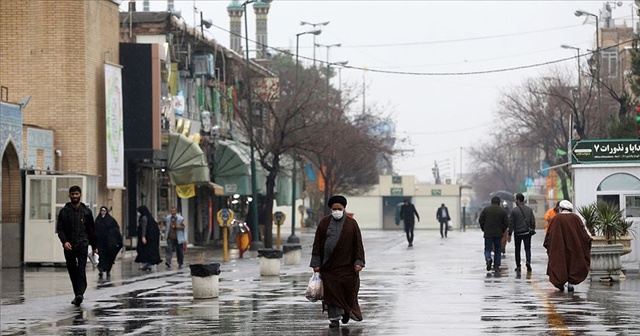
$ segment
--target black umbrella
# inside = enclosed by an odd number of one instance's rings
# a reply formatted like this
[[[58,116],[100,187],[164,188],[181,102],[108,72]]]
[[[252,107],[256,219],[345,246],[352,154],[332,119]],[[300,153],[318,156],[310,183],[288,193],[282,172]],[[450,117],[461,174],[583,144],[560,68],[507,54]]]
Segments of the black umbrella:
[[[505,200],[511,202],[515,202],[515,195],[514,193],[502,190],[500,190],[498,191],[493,192],[489,195],[492,197],[496,196],[500,198],[501,200]]]

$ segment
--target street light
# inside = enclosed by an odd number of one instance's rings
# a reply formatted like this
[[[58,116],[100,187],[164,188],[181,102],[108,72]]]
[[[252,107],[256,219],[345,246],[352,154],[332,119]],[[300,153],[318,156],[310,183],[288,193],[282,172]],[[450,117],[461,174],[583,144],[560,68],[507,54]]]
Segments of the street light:
[[[599,17],[592,13],[581,10],[576,10],[574,14],[576,17],[587,16],[591,16],[595,18],[596,24],[596,48],[594,53],[596,58],[595,62],[596,66],[595,72],[596,74],[598,102],[598,113],[599,115],[601,110],[600,107],[601,106],[600,99],[600,56],[600,40],[599,33],[600,35],[599,28]]]
[[[257,204],[258,200],[257,191],[256,165],[254,156],[255,150],[253,127],[253,116],[251,95],[250,74],[249,41],[248,39],[247,5],[257,1],[255,0],[247,0],[242,5],[244,12],[245,34],[246,58],[246,76],[245,81],[247,96],[247,108],[249,121],[250,135],[249,133],[250,145],[250,166],[251,174],[252,196],[252,200],[250,204],[250,209],[253,215],[249,224],[253,233],[253,241],[251,244],[251,250],[257,250],[263,247],[263,244],[259,241],[260,238],[258,222],[258,209]]]
[[[327,75],[326,73],[327,79],[327,94],[328,96],[329,86],[329,72],[330,64],[329,54],[330,48],[335,47],[341,47],[341,43],[337,43],[335,44],[329,44],[325,45],[321,44],[315,44],[315,46],[320,47],[326,47],[326,53],[327,71]]]
[[[311,23],[304,21],[300,21],[300,25],[311,25],[315,30],[317,26],[325,26],[329,24],[330,22],[331,21],[327,21],[318,23]],[[313,50],[313,66],[315,67],[316,54],[315,50],[316,40],[314,35],[313,42],[314,45]]]
[[[203,19],[203,13],[204,12],[200,11],[200,21],[201,35],[204,40],[204,29],[205,27],[208,29],[212,27],[213,23],[211,19]]]
[[[327,61],[327,93],[328,95],[330,84],[330,75],[329,77],[330,71],[330,67],[336,65],[340,67],[340,69],[348,64],[348,61],[333,62],[331,63]]]
[[[296,213],[296,206],[295,208],[296,200],[296,159],[294,154],[293,158],[292,177],[292,196],[291,229],[291,236],[287,238],[287,243],[292,244],[300,244],[300,239],[295,235]],[[296,56],[295,61],[296,59],[295,68],[296,66],[294,89],[295,90],[294,97],[298,94],[299,63],[299,37],[302,35],[310,34],[314,35],[314,37],[322,33],[321,29],[317,29],[296,34]],[[324,25],[328,24],[327,21]],[[305,24],[302,21],[301,24]],[[314,63],[315,61],[315,55],[314,57]]]
[[[567,45],[561,45],[561,48],[565,49],[569,49],[576,50],[577,56],[578,77],[578,92],[580,95],[581,85],[581,77],[580,58],[580,48]]]

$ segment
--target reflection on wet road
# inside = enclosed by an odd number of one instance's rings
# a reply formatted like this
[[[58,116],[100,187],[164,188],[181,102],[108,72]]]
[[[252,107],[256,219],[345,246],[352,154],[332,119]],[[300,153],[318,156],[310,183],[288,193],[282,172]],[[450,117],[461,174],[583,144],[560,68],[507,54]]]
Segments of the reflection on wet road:
[[[519,275],[513,271],[513,255],[508,253],[499,275],[484,270],[481,233],[470,230],[464,233],[453,232],[448,239],[441,239],[436,231],[418,231],[413,248],[408,248],[400,232],[364,231],[367,265],[361,276],[360,302],[364,316],[363,322],[351,322],[335,330],[329,329],[326,314],[321,312],[321,304],[308,302],[303,296],[311,273],[308,266],[310,235],[304,237],[303,260],[300,265],[282,265],[280,277],[259,277],[258,259],[233,260],[221,266],[219,299],[193,300],[189,271],[157,271],[147,274],[128,272],[136,266],[127,260],[121,264],[125,271],[115,272],[113,281],[98,281],[88,290],[85,303],[79,308],[69,305],[70,294],[57,292],[46,298],[3,299],[2,314],[2,335],[354,335],[640,335],[640,313],[636,307],[640,294],[640,280],[636,273],[621,283],[611,284],[586,282],[576,287],[576,293],[559,292],[546,281],[546,255],[540,241],[533,240],[533,272]],[[68,279],[56,279],[56,287],[66,288]]]

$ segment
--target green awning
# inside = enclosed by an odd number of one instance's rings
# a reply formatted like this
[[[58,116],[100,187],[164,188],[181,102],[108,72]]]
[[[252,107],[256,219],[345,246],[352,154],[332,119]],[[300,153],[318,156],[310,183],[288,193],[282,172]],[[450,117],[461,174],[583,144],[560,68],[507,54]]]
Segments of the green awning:
[[[250,148],[243,144],[235,141],[227,140],[220,140],[217,144],[217,149],[215,154],[214,177],[215,183],[224,187],[224,195],[231,195],[236,194],[245,195],[251,195],[252,191],[251,187]],[[257,187],[258,193],[264,194],[266,179],[264,172],[260,164],[256,161],[256,171]]]
[[[180,133],[171,133],[169,136],[169,143],[167,153],[167,158],[168,164],[167,171],[172,184],[177,185],[198,184],[210,182],[209,169],[206,158],[199,145]]]

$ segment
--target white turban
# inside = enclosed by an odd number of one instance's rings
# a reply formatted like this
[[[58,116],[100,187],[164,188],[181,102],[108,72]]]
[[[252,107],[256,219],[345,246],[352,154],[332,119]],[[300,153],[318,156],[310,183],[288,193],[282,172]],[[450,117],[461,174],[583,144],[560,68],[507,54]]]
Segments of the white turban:
[[[573,205],[570,201],[566,200],[561,200],[559,204],[559,208],[571,211],[573,210]]]

